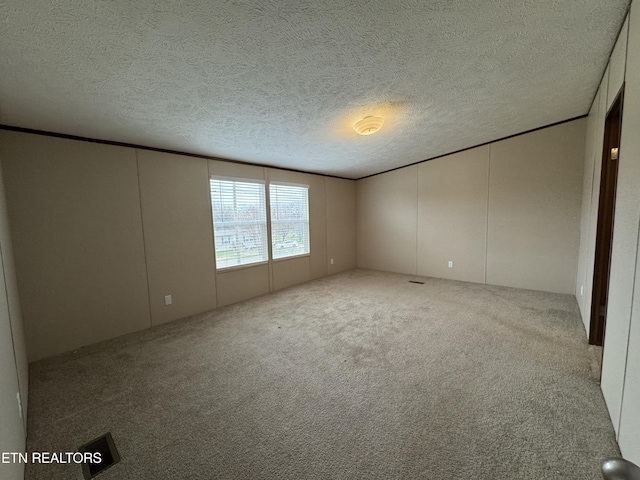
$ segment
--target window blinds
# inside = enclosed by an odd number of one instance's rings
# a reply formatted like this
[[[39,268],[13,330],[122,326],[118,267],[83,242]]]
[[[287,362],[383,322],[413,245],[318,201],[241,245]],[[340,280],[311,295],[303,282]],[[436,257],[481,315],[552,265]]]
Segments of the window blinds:
[[[309,228],[308,186],[296,186],[271,183],[269,187],[270,199],[272,255],[275,259],[310,253]]]
[[[236,266],[268,261],[268,248],[266,218],[265,185],[259,182],[243,181],[212,177],[210,181],[216,260],[216,268],[221,269]]]

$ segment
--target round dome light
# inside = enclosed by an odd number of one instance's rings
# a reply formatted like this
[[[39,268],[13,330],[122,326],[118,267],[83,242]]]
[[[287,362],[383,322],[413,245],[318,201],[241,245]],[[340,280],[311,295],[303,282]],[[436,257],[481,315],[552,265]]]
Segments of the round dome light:
[[[377,132],[382,126],[384,122],[383,118],[371,116],[368,116],[354,124],[354,129],[358,134],[363,135],[370,135]]]

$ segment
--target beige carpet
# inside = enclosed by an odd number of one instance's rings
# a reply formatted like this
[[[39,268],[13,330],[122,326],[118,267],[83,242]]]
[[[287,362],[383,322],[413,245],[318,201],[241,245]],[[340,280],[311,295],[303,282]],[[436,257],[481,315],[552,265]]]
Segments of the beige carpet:
[[[111,431],[123,461],[97,477],[101,479],[507,479],[598,479],[601,459],[619,453],[597,379],[593,350],[589,350],[574,298],[570,296],[426,278],[424,285],[408,283],[409,276],[362,270],[355,270],[94,346],[32,365],[28,447],[32,451],[68,451],[107,431]],[[81,479],[80,467],[73,465],[28,466],[28,479]]]

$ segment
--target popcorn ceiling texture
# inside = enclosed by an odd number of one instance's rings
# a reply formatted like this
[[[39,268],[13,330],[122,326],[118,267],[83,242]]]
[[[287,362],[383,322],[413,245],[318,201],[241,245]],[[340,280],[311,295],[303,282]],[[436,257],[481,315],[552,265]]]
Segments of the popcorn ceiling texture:
[[[0,4],[0,123],[354,178],[376,173],[587,113],[628,5],[629,0],[399,0],[388,2],[353,0],[152,1],[148,0],[3,0]],[[354,122],[371,114],[385,116],[385,124],[378,134],[362,138],[351,129]]]

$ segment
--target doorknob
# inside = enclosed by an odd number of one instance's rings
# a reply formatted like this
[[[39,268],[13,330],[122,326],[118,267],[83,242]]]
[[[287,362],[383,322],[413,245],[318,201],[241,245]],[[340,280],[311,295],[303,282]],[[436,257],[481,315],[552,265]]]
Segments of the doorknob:
[[[631,462],[621,458],[615,458],[604,461],[601,469],[604,480],[640,480],[640,467]]]

